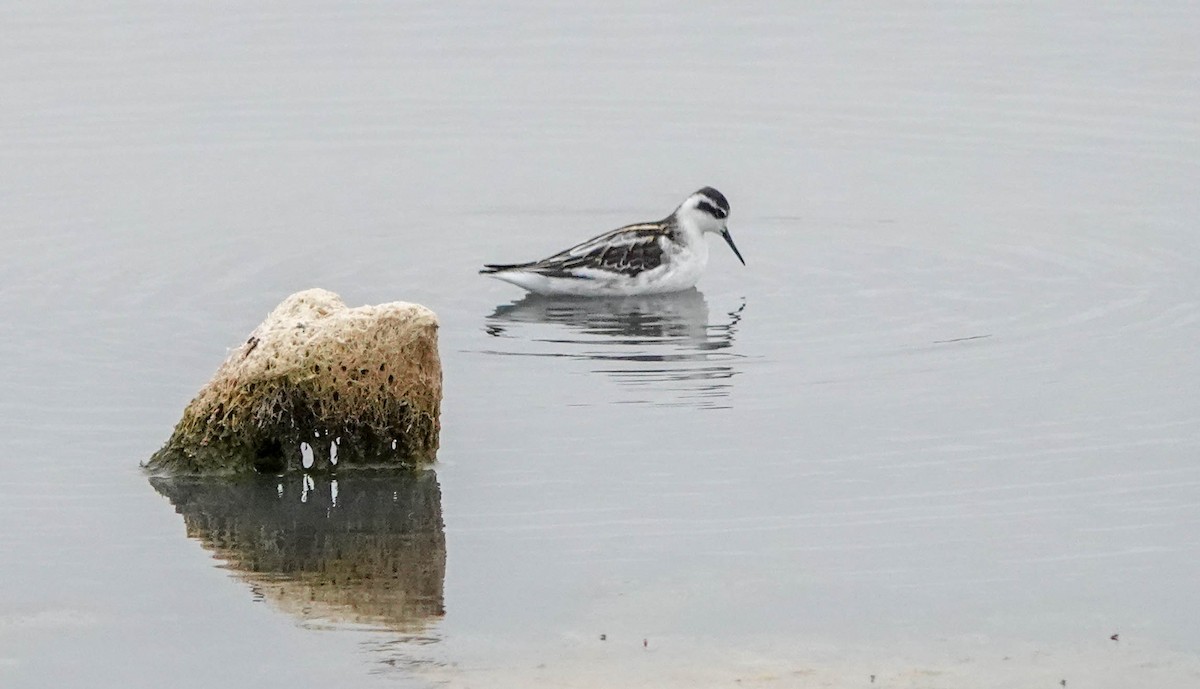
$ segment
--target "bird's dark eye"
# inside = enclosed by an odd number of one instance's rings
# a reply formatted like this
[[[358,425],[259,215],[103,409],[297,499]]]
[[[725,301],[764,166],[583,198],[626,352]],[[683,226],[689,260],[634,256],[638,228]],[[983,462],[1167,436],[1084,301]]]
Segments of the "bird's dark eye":
[[[696,208],[707,213],[718,219],[723,219],[727,217],[727,212],[705,201],[701,201]]]

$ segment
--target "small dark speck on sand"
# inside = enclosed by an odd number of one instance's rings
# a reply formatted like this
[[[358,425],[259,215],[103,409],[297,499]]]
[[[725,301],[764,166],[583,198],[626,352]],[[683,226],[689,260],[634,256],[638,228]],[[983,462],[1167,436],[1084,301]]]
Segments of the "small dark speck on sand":
[[[933,344],[948,344],[964,342],[989,338],[993,336],[990,334],[985,334],[981,335],[977,335],[940,340],[933,341]]]
[[[601,641],[605,641],[606,639],[606,634],[602,634],[604,633],[600,634],[599,638]]]

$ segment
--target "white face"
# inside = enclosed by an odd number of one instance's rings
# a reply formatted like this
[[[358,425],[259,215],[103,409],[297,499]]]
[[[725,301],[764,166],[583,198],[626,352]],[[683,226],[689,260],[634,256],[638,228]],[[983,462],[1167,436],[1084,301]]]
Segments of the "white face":
[[[703,232],[720,233],[726,231],[727,219],[727,212],[706,195],[699,193],[695,193],[687,198],[676,212],[678,218],[681,222],[689,224]]]
[[[725,196],[712,187],[705,187],[688,197],[676,212],[679,221],[701,231],[720,234],[740,261],[745,264],[744,260],[736,246],[727,227],[727,223],[730,207]]]

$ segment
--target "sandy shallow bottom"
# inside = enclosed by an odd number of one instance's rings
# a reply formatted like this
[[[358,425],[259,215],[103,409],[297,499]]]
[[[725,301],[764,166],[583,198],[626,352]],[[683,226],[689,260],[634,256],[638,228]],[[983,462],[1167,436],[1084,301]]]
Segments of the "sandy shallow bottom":
[[[564,687],[584,689],[603,687],[868,687],[943,689],[1002,689],[1014,687],[1058,687],[1065,678],[1067,687],[1150,687],[1193,686],[1200,678],[1200,660],[1193,654],[1182,654],[1126,641],[1044,648],[984,638],[940,640],[927,644],[900,644],[881,649],[822,645],[810,640],[772,640],[736,646],[716,641],[672,637],[649,640],[612,638],[602,640],[573,638],[547,644],[541,654],[522,663],[474,665],[465,659],[442,667],[421,666],[415,673],[442,687]],[[487,654],[493,659],[510,651],[528,658],[528,649],[512,648],[489,641]]]

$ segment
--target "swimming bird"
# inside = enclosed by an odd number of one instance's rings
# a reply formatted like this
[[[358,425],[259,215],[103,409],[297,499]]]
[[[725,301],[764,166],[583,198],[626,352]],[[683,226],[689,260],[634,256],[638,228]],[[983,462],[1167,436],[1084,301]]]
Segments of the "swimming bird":
[[[678,208],[663,220],[625,226],[600,235],[542,260],[515,264],[488,264],[479,272],[543,295],[602,296],[618,296],[669,293],[692,288],[702,275],[708,262],[709,252],[704,233],[721,234],[741,263],[745,263],[731,236],[727,223],[730,207],[725,195],[711,187],[704,187],[687,197]]]

